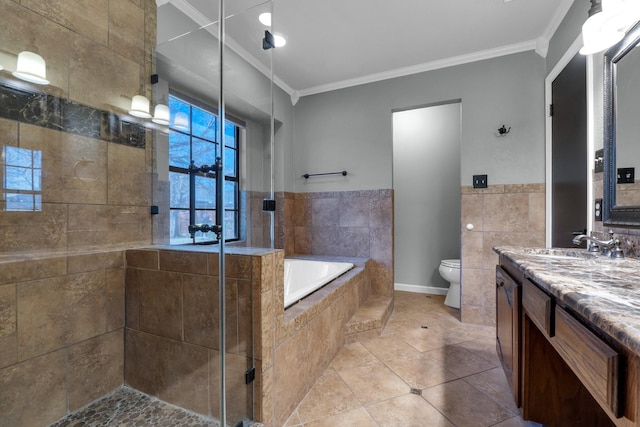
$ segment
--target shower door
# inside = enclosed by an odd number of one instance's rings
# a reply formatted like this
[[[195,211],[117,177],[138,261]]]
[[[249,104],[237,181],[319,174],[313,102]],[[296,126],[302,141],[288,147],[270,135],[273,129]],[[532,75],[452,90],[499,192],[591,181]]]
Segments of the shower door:
[[[207,398],[195,397],[202,403],[187,408],[221,421],[222,426],[246,425],[257,416],[254,405],[254,282],[246,271],[239,274],[235,266],[251,257],[252,248],[274,248],[274,214],[264,200],[273,200],[273,128],[271,68],[271,52],[262,49],[263,27],[258,20],[260,13],[271,12],[271,2],[253,1],[174,0],[158,6],[158,42],[155,53],[155,69],[154,102],[170,104],[171,119],[168,127],[156,129],[154,153],[154,205],[159,205],[158,214],[154,216],[154,243],[199,244],[196,248],[182,250],[208,253],[206,273],[183,278],[184,334],[185,351],[208,352],[206,389],[201,378],[179,378],[180,386],[199,390]]]

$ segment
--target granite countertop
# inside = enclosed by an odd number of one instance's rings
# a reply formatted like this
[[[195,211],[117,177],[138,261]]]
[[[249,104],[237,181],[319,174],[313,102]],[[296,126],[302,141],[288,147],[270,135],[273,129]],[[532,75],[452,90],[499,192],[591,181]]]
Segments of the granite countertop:
[[[640,355],[640,261],[632,258],[615,259],[587,252],[583,249],[558,249],[503,247],[495,247],[494,251],[511,261],[529,278],[566,306],[578,313],[623,346]]]

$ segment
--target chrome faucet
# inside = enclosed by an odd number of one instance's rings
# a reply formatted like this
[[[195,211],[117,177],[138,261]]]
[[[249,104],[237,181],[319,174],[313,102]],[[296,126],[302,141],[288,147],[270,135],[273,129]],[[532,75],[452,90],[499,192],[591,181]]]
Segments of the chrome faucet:
[[[614,258],[623,258],[624,254],[621,248],[619,239],[615,238],[613,231],[609,231],[609,240],[599,240],[593,237],[584,234],[576,235],[572,241],[575,245],[579,245],[584,241],[588,241],[588,246],[587,248],[588,252],[601,252],[602,255]]]

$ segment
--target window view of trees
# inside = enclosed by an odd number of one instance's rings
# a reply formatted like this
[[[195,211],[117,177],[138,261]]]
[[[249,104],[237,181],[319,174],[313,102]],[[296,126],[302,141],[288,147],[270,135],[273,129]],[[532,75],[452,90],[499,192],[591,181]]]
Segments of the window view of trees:
[[[220,120],[212,111],[213,109],[194,104],[175,95],[171,95],[168,100],[172,119],[170,124],[169,139],[170,219],[170,243],[181,243],[192,242],[188,230],[191,215],[189,210],[191,197],[195,199],[195,224],[215,224],[216,216],[216,177],[212,174],[196,173],[194,195],[190,191],[189,167],[192,162],[196,167],[215,164],[217,157],[224,155],[224,225],[224,239],[235,240],[239,238],[238,136],[240,128],[226,120],[224,124],[224,140],[222,146],[217,139]],[[215,234],[198,232],[195,240],[199,242],[214,242],[217,238]]]

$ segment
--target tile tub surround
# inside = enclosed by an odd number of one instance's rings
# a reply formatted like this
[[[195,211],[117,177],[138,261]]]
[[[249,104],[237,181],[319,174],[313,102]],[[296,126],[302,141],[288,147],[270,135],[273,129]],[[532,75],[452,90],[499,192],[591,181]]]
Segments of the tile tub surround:
[[[517,265],[519,269],[546,291],[574,311],[586,319],[625,348],[636,354],[640,354],[640,317],[638,285],[638,271],[640,267],[640,261],[636,259],[616,259],[588,256],[585,250],[572,250],[587,255],[576,258],[545,258],[534,255],[546,250],[537,248],[498,247],[495,251]]]
[[[122,250],[96,252],[5,256],[0,259],[0,418],[2,426],[31,426],[46,425],[106,394],[123,383],[124,327],[124,255]]]
[[[233,309],[227,309],[228,383],[241,377],[244,382],[244,371],[248,368],[250,331],[243,320],[251,318],[250,313],[241,312],[252,304],[241,290],[250,288],[253,293],[253,322],[256,375],[254,402],[254,418],[268,425],[281,425],[344,343],[345,324],[371,292],[366,260],[346,257],[327,257],[335,260],[355,262],[356,267],[333,282],[284,311],[284,251],[233,247],[227,255],[227,286],[237,286],[237,299],[232,306],[238,308],[235,322]],[[158,247],[127,251],[127,312],[125,382],[130,386],[161,399],[204,415],[216,416],[218,398],[215,392],[218,350],[216,325],[217,313],[217,253],[211,253],[212,247],[186,246],[179,250],[174,247]],[[229,389],[234,397],[246,385],[233,384]],[[157,287],[162,287],[163,293],[155,293],[153,299],[143,297]],[[230,414],[239,414],[244,407],[228,409]],[[234,398],[229,404],[243,403],[241,398]]]
[[[545,184],[513,184],[511,185],[491,185],[485,189],[475,189],[469,186],[463,186],[461,190],[461,265],[462,269],[461,292],[461,320],[466,323],[495,325],[495,268],[498,258],[491,248],[495,246],[545,246]],[[465,228],[467,224],[473,224],[473,230],[469,231]]]
[[[303,193],[285,193],[281,196],[283,213],[276,212],[277,224],[276,242],[284,247],[287,256],[297,254],[327,255],[368,258],[373,261],[371,278],[372,292],[378,295],[393,297],[393,190],[388,189],[373,190]]]
[[[276,299],[273,304],[275,323],[275,336],[273,336],[273,366],[262,370],[262,378],[271,383],[263,384],[262,389],[272,393],[266,399],[272,403],[264,406],[263,422],[268,425],[282,425],[316,380],[322,373],[345,343],[345,325],[371,293],[368,268],[371,262],[363,259],[344,257],[325,257],[315,256],[310,258],[354,263],[356,267],[284,311],[283,296],[276,292]]]

